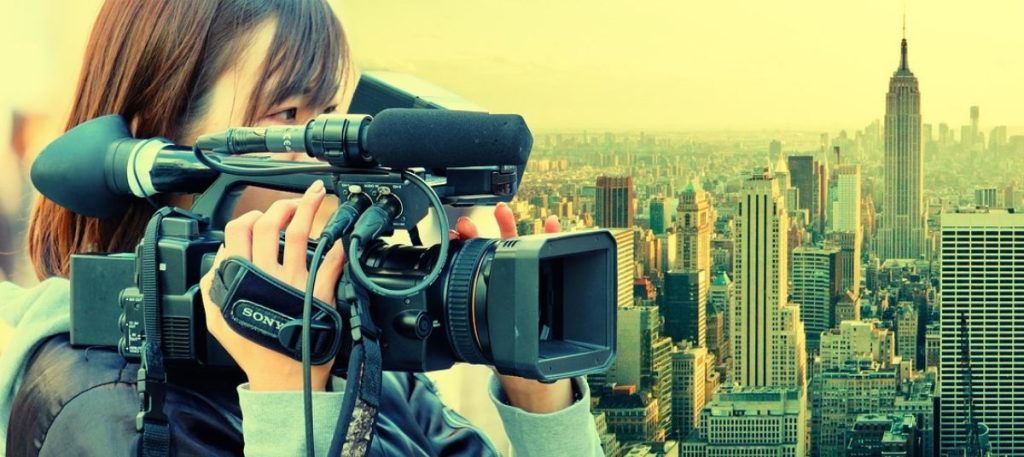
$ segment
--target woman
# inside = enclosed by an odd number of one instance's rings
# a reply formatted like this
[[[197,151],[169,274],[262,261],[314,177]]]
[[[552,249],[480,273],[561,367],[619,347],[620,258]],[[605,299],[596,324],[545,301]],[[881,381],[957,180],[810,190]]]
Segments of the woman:
[[[180,144],[192,144],[198,135],[235,125],[301,124],[318,114],[346,109],[354,82],[343,30],[328,5],[322,0],[228,0],[193,2],[142,0],[107,0],[94,26],[68,128],[102,114],[117,113],[130,120],[135,137],[165,136]],[[10,284],[0,285],[0,319],[15,327],[13,337],[0,356],[0,424],[6,438],[8,454],[116,455],[128,453],[137,442],[134,420],[137,409],[133,367],[110,351],[72,349],[67,342],[68,274],[71,253],[132,251],[153,208],[140,200],[119,220],[99,220],[78,215],[42,198],[36,202],[30,227],[29,250],[42,284],[30,290],[17,290]],[[209,330],[237,361],[248,382],[179,372],[172,380],[166,405],[176,455],[240,454],[257,455],[299,455],[305,451],[302,426],[300,364],[233,334],[216,312],[207,313]],[[589,408],[589,391],[581,378],[548,384],[500,375],[491,384],[493,398],[517,455],[602,455]],[[485,438],[440,403],[432,385],[420,375],[385,373],[381,412],[369,455],[475,455],[495,453]],[[301,287],[306,281],[305,264],[290,254],[323,224],[325,194],[322,187],[312,187],[297,200],[266,192],[247,192],[239,206],[268,209],[247,211],[228,225],[220,258],[239,254],[280,279]],[[317,455],[326,454],[343,393],[330,391],[326,366],[314,369]],[[329,251],[318,277],[317,297],[329,302],[345,258],[340,248]],[[515,221],[508,207],[500,204],[494,213],[504,236],[515,236]],[[463,218],[451,237],[475,237],[475,224]],[[284,263],[278,264],[276,254],[279,229],[288,233]],[[190,196],[168,196],[163,203],[188,208]],[[209,280],[201,282],[207,309]],[[557,231],[557,221],[551,220],[547,229]]]

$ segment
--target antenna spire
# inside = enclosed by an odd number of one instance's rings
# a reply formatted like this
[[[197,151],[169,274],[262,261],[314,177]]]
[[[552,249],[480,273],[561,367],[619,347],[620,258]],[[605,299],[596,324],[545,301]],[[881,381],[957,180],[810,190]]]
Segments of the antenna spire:
[[[902,26],[903,37],[901,43],[901,59],[900,66],[898,71],[905,72],[909,72],[909,68],[908,64],[906,32],[906,1],[904,1],[903,23]]]

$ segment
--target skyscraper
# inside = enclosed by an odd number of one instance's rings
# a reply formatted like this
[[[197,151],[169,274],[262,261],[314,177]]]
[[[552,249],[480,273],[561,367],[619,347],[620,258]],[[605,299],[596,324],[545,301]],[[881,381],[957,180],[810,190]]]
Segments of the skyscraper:
[[[840,295],[840,279],[837,273],[839,248],[835,246],[823,247],[801,246],[794,250],[793,256],[791,300],[800,306],[800,316],[803,321],[806,333],[808,351],[817,352],[821,333],[835,325],[833,310],[833,305]]]
[[[709,306],[714,309],[714,313],[722,316],[723,339],[717,347],[713,348],[709,347],[710,351],[716,355],[718,362],[722,364],[723,374],[726,375],[731,372],[732,360],[731,339],[732,331],[730,314],[734,307],[734,286],[732,281],[725,272],[721,272],[713,277],[709,298]]]
[[[708,272],[707,280],[710,285],[711,263],[711,237],[714,224],[710,200],[707,193],[694,181],[690,181],[680,195],[679,204],[677,208],[677,222],[680,228],[679,237],[679,253],[677,257],[678,266],[673,269],[683,271],[693,271],[704,270]]]
[[[835,200],[832,217],[832,227],[835,232],[861,233],[861,171],[859,165],[844,165],[837,168],[837,179]]]
[[[632,228],[627,229],[622,229],[612,230],[612,233],[616,240],[617,254],[617,293],[618,297],[617,304],[619,308],[631,306],[634,302],[633,286],[635,273],[634,266],[634,240],[635,236]]]
[[[823,177],[820,173],[820,165],[812,156],[806,155],[788,156],[788,169],[792,186],[798,189],[798,203],[801,209],[808,210],[810,217],[810,227],[819,230],[822,219],[823,206],[821,201],[823,184]]]
[[[895,315],[896,333],[897,340],[896,351],[898,355],[902,357],[904,362],[911,364],[912,369],[921,367],[917,364],[918,354],[918,315],[913,302],[907,301],[902,301],[897,304]]]
[[[895,258],[918,259],[925,253],[926,209],[923,203],[923,186],[924,180],[923,157],[920,141],[921,135],[920,94],[917,79],[908,67],[907,42],[904,37],[901,44],[901,59],[900,66],[890,79],[889,90],[886,96],[884,177],[884,193],[880,227],[878,231],[878,250],[881,261]]]
[[[633,206],[634,190],[632,177],[619,177],[601,176],[597,178],[596,187],[595,212],[595,224],[602,228],[632,228],[634,224],[634,210]]]
[[[996,200],[997,190],[995,187],[977,187],[974,191],[975,195],[974,199],[975,201],[975,205],[979,207],[993,208],[997,208],[997,198]]]
[[[966,316],[973,376],[972,387],[977,419],[988,426],[992,437],[993,455],[1024,455],[1024,410],[1015,406],[1024,403],[1024,357],[1014,355],[1024,344],[1024,326],[1016,324],[1024,320],[1024,235],[1024,214],[995,210],[976,210],[972,212],[943,214],[940,240],[941,270],[939,282],[941,314],[939,376],[941,413],[939,420],[940,453],[962,445],[965,432],[964,370],[961,361],[961,313]]]
[[[707,269],[696,271],[671,271],[665,274],[665,292],[661,308],[661,312],[665,319],[665,333],[677,343],[687,340],[699,347],[706,347],[706,312],[708,300],[707,274]]]
[[[666,209],[666,201],[665,197],[660,195],[651,198],[649,205],[649,215],[650,227],[655,235],[663,235],[671,224],[671,214]]]
[[[731,316],[731,348],[733,352],[733,381],[742,386],[791,385],[803,386],[806,373],[806,358],[804,336],[798,306],[788,304],[788,263],[787,250],[788,218],[784,199],[780,192],[779,186],[768,168],[755,173],[744,184],[736,217],[734,270],[736,298]]]
[[[672,371],[673,375],[672,394],[673,436],[683,440],[698,425],[701,412],[706,402],[705,391],[705,385],[708,374],[707,369],[709,355],[706,348],[687,345],[672,353]]]

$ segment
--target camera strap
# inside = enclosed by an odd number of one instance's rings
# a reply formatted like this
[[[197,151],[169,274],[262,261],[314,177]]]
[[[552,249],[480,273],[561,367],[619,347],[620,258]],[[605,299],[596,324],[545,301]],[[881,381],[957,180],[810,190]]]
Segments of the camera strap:
[[[174,215],[196,220],[205,224],[205,219],[179,208],[165,207],[156,211],[146,226],[141,248],[141,261],[139,285],[143,298],[143,323],[146,336],[142,346],[141,362],[137,378],[137,390],[140,402],[140,411],[136,418],[136,431],[142,433],[142,443],[137,449],[139,457],[162,457],[170,455],[170,429],[167,417],[164,412],[167,375],[163,359],[162,346],[162,311],[160,279],[161,265],[158,246],[163,218]]]
[[[210,292],[213,303],[220,308],[221,313],[229,327],[247,339],[298,361],[302,361],[301,348],[302,322],[304,292],[268,274],[244,258],[233,256],[225,259],[215,273]],[[310,328],[311,336],[311,361],[313,365],[321,365],[332,360],[340,349],[342,341],[343,318],[333,306],[314,298]]]
[[[380,333],[369,314],[370,299],[368,291],[362,286],[350,280],[349,272],[347,268],[341,280],[341,300],[350,307],[350,323],[352,346],[347,374],[347,381],[343,405],[338,420],[336,432],[329,455],[341,455],[347,457],[362,457],[368,453],[373,437],[373,432],[380,406],[380,396],[382,388],[382,356],[379,339]]]

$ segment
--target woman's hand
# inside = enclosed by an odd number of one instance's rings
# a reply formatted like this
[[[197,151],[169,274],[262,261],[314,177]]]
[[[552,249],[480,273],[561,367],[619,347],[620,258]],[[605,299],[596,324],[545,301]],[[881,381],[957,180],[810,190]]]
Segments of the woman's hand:
[[[571,405],[573,401],[571,382],[569,379],[563,379],[550,384],[546,384],[539,381],[508,375],[497,374],[501,384],[512,405],[529,412],[536,413],[548,413],[561,410]],[[511,209],[505,203],[499,203],[495,210],[495,216],[502,238],[513,238],[517,236],[517,226],[515,217]],[[450,239],[466,239],[478,237],[477,228],[470,219],[464,217],[459,219],[454,230],[449,235]],[[550,216],[545,222],[544,229],[545,233],[556,233],[562,230],[556,216]]]
[[[251,211],[229,222],[225,228],[225,242],[218,252],[211,271],[200,280],[208,330],[227,351],[247,375],[251,389],[255,391],[286,390],[302,390],[302,364],[289,357],[245,339],[227,325],[217,305],[212,303],[209,293],[214,273],[222,260],[230,256],[241,256],[272,276],[300,290],[305,290],[308,274],[306,265],[307,243],[315,215],[326,195],[323,183],[318,180],[300,198],[279,200],[272,204],[265,212]],[[325,254],[317,275],[314,297],[332,305],[336,304],[334,293],[344,262],[344,252],[340,242]],[[333,361],[312,368],[312,385],[314,390],[325,390]],[[286,237],[282,264],[278,262],[279,233],[285,229]]]

